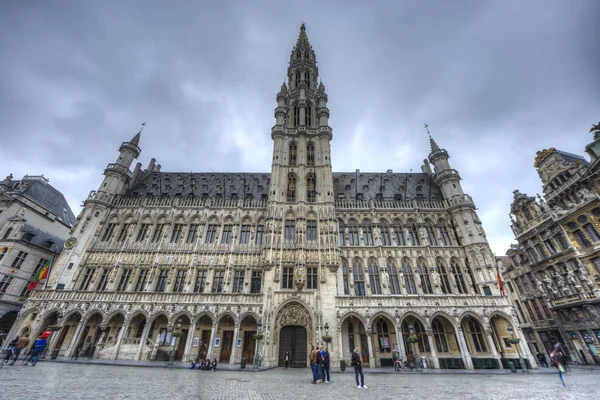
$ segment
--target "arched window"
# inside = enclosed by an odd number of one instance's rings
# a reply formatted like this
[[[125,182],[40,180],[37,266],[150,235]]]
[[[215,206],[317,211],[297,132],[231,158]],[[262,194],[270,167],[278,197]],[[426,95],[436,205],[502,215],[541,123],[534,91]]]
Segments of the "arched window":
[[[483,331],[480,323],[472,317],[468,317],[467,326],[472,339],[475,351],[479,353],[483,353],[487,352],[487,347],[485,342],[484,337]],[[473,350],[471,348],[471,353]]]
[[[380,222],[380,226],[379,227],[381,235],[381,244],[384,246],[390,246],[391,244],[389,229],[387,222],[387,221],[382,219]]]
[[[600,236],[599,236],[597,231],[591,223],[588,223],[584,225],[583,224],[583,228],[590,240],[594,243],[600,241]]]
[[[317,240],[317,224],[316,220],[311,218],[316,218],[313,216],[306,220],[306,237],[307,241],[314,242]]]
[[[423,260],[421,259],[417,264],[417,271],[420,277],[421,285],[422,290],[424,294],[433,294],[433,292],[428,271],[428,270]]]
[[[372,295],[381,294],[381,287],[380,280],[379,269],[375,260],[371,259],[369,262],[368,269],[371,290]]]
[[[363,268],[362,262],[358,259],[355,259],[353,266],[353,274],[355,290],[355,296],[365,296],[365,288]]]
[[[312,126],[312,107],[309,105],[308,105],[305,110],[305,125],[308,127]]]
[[[405,344],[405,348],[408,354],[412,354],[414,357],[413,351],[415,345],[408,342],[408,336],[409,338],[412,332],[418,339],[416,345],[419,353],[431,352],[428,339],[423,326],[420,321],[413,318],[412,319],[406,318],[402,324],[403,337]],[[413,325],[413,331],[411,332],[408,320],[412,321],[409,323]]]
[[[530,209],[528,207],[524,206],[523,208],[522,206],[522,211],[525,216],[527,220],[532,220],[533,218],[531,214]]]
[[[12,226],[11,228],[8,228],[4,235],[3,239],[5,240],[9,238],[13,230]]]
[[[299,49],[296,53],[296,59],[300,59],[301,58],[301,54],[302,54],[300,50]]]
[[[391,294],[399,294],[401,293],[400,288],[397,269],[394,260],[390,258],[387,262],[387,269],[389,277],[389,281],[390,291]]]
[[[314,160],[314,155],[315,151],[314,144],[311,142],[310,141],[307,145],[307,166],[311,167],[315,165]]]
[[[443,293],[446,294],[452,294],[452,292],[448,276],[447,271],[443,262],[440,258],[437,261],[436,267],[437,266],[440,277],[441,288]]]
[[[403,227],[399,220],[397,220],[397,219],[393,221],[393,234],[397,246],[405,246],[406,242]]]
[[[310,202],[315,202],[315,193],[316,195],[315,187],[315,183],[314,174],[310,173],[307,178],[307,201]]]
[[[413,271],[409,261],[405,258],[402,263],[402,269],[404,277],[404,284],[407,294],[417,294],[414,278]]]
[[[342,268],[343,282],[344,294],[347,295],[349,294],[349,282],[348,265],[347,261],[344,259],[342,259]]]
[[[292,166],[296,166],[297,164],[297,145],[295,142],[291,142],[289,146],[289,165]]]
[[[300,83],[300,72],[296,72],[295,75],[295,86],[294,86],[295,88],[299,87]]]
[[[348,324],[348,329],[349,347],[353,349],[354,349],[355,345],[354,334],[354,330],[353,323],[349,321]]]
[[[300,123],[300,107],[296,105],[295,107],[294,105],[294,126],[297,127]]]
[[[441,353],[448,353],[448,345],[447,341],[446,334],[443,323],[436,318],[432,322],[432,331],[434,338],[434,343],[435,341],[437,351]]]
[[[345,246],[345,238],[344,225],[343,221],[339,220],[338,221],[338,227],[339,245],[341,246]]]
[[[287,201],[290,202],[295,202],[296,200],[296,178],[294,174],[289,174],[288,177],[288,192]]]
[[[409,240],[411,245],[414,246],[419,246],[420,242],[416,225],[413,223],[411,223],[408,228],[409,234]]]
[[[383,318],[379,318],[376,325],[378,340],[380,348],[380,353],[390,353],[391,351],[389,332],[388,328],[387,323]]]
[[[462,294],[467,294],[468,292],[467,287],[465,283],[463,274],[459,264],[455,261],[457,260],[452,260],[451,263],[451,269],[456,279],[457,288],[459,293]]]
[[[304,73],[304,77],[305,83],[308,87],[312,86],[310,84],[310,71],[309,73],[308,71]]]
[[[441,221],[439,221],[437,227],[438,232],[439,236],[441,238],[443,246],[452,246],[452,242],[447,229],[446,225]]]
[[[361,227],[363,231],[363,235],[364,243],[367,246],[372,246],[374,245],[372,232],[372,228],[370,222],[367,220],[363,220]]]
[[[429,243],[432,246],[437,246],[438,244],[437,239],[435,235],[435,232],[432,224],[427,224],[426,227]]]
[[[352,246],[359,246],[358,226],[356,221],[352,218],[349,222],[348,226],[349,236],[349,245]]]

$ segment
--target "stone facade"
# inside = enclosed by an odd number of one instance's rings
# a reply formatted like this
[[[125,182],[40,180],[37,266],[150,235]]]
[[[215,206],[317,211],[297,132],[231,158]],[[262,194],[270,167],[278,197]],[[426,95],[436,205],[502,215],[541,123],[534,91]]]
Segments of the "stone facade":
[[[118,161],[107,166],[102,186],[90,194],[71,234],[77,242],[61,256],[49,290],[37,291],[21,314],[16,332],[29,329],[33,336],[50,323],[63,326],[50,343],[64,355],[71,355],[78,349],[102,358],[160,359],[174,350],[175,359],[185,361],[197,356],[238,364],[244,358],[251,363],[259,353],[264,367],[282,364],[285,352],[290,351],[293,366],[306,366],[310,346],[327,341],[334,363],[349,358],[352,347],[358,346],[366,363],[373,367],[391,365],[392,351],[398,350],[403,358],[424,360],[430,368],[473,368],[496,367],[517,356],[514,346],[505,345],[509,325],[521,336],[514,309],[507,298],[499,295],[493,256],[471,197],[462,191],[459,173],[450,167],[448,153],[431,139],[431,152],[420,173],[332,173],[330,144],[332,139],[325,86],[319,82],[315,55],[303,26],[291,55],[287,78],[276,97],[271,174],[221,173],[165,173],[153,158],[145,170],[138,164],[131,173],[132,162],[140,153],[140,134],[121,145]],[[534,364],[525,346],[523,354]]]
[[[600,141],[597,133],[595,139],[586,149],[591,158],[589,162],[580,156],[567,153],[552,148],[539,152],[534,163],[542,180],[544,196],[531,197],[516,191],[511,208],[512,227],[518,243],[509,249],[503,263],[503,274],[532,350],[537,353],[548,354],[556,343],[562,343],[574,362],[585,363],[600,363],[598,352],[600,348],[600,269],[600,216],[598,152]]]

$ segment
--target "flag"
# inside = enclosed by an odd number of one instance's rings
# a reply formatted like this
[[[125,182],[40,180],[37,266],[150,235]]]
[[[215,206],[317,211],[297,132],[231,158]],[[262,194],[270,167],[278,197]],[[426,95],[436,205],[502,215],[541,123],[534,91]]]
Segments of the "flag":
[[[499,288],[500,291],[502,296],[505,296],[505,292],[502,281],[499,270],[498,266],[496,266],[497,272],[497,276]]]
[[[49,273],[50,266],[52,261],[52,257],[51,259],[49,259],[37,273],[31,282],[29,283],[28,288],[29,291],[33,291],[37,286],[40,281],[47,278]]]

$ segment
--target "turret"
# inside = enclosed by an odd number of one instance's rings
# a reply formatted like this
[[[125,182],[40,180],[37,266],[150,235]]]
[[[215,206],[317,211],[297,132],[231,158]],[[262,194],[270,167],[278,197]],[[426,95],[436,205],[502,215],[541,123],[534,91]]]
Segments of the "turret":
[[[452,169],[448,161],[449,155],[445,149],[440,148],[428,131],[431,149],[428,159],[434,166],[435,173],[434,177],[436,184],[438,184],[442,192],[445,199],[449,200],[456,196],[462,196],[464,193],[460,184],[460,177],[458,171]]]
[[[104,193],[108,195],[115,195],[122,194],[126,189],[126,183],[128,183],[132,176],[130,169],[133,162],[139,155],[141,151],[139,144],[141,133],[141,129],[130,141],[122,143],[119,149],[120,154],[115,163],[109,163],[104,171],[105,177],[97,193]]]

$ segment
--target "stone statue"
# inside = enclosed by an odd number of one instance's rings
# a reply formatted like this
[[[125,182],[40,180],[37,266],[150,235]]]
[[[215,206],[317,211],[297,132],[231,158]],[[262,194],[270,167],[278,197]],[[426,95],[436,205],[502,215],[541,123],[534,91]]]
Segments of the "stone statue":
[[[590,133],[594,133],[594,140],[596,140],[600,139],[600,122],[597,124],[592,126],[590,130]]]

